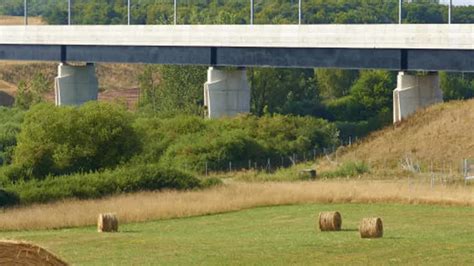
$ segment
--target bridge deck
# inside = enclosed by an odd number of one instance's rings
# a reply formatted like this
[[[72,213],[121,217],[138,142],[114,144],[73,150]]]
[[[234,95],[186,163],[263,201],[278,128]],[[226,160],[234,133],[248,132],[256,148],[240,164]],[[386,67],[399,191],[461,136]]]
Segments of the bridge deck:
[[[474,71],[474,25],[468,24],[387,24],[381,25],[230,25],[124,26],[0,26],[0,60],[36,60],[59,61],[114,62],[227,66],[248,66],[353,68],[351,69],[369,68],[399,70],[450,71]]]
[[[100,45],[123,46],[152,46],[249,47],[304,48],[329,48],[426,49],[474,49],[474,25],[470,24],[376,24],[368,25],[193,25],[161,26],[144,25],[138,26],[109,25],[91,26],[0,26],[0,44],[19,44]]]

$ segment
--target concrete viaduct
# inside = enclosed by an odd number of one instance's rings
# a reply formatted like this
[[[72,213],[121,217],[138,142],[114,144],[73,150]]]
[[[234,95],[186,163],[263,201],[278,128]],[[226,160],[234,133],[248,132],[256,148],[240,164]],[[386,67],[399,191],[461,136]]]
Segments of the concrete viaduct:
[[[201,65],[209,66],[208,79],[204,86],[205,103],[210,117],[230,116],[249,111],[250,92],[244,67],[252,66],[306,68],[383,69],[399,71],[397,87],[394,91],[394,121],[399,121],[418,109],[443,100],[437,71],[457,71],[474,72],[474,27],[470,24],[374,24],[368,25],[233,25],[109,26],[0,26],[0,60],[60,61],[55,87],[57,104],[77,104],[96,99],[98,87],[93,63],[102,62]],[[82,66],[69,65],[65,62],[92,62]],[[426,71],[428,75],[413,75],[406,71]],[[225,66],[239,67],[233,70],[220,69]]]

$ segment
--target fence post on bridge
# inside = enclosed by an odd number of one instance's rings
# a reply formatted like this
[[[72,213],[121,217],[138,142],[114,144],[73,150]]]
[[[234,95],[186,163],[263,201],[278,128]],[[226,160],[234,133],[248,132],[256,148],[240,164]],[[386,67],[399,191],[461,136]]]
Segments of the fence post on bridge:
[[[24,25],[28,25],[28,9],[27,0],[24,0]]]
[[[399,24],[402,24],[402,4],[403,0],[399,0]]]
[[[177,0],[174,0],[174,25],[177,25]]]
[[[254,0],[250,0],[250,24],[253,25],[254,23]]]
[[[72,19],[71,13],[72,11],[72,0],[68,0],[68,25],[71,25]]]
[[[301,25],[302,23],[302,0],[299,0],[298,7],[298,24]]]
[[[449,0],[448,15],[448,24],[451,24],[452,22],[452,0]]]
[[[131,25],[131,0],[128,0],[127,7],[127,15],[128,25]]]

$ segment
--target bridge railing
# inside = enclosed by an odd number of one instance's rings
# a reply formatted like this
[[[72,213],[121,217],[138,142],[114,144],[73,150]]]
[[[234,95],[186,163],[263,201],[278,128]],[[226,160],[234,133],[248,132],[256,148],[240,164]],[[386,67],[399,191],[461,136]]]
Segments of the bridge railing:
[[[336,23],[340,24],[393,23],[447,23],[456,22],[453,12],[464,4],[474,4],[474,0],[470,3],[465,0],[439,0],[439,4],[432,2],[414,2],[414,0],[359,0],[335,1],[331,3],[335,10],[342,10],[348,4],[353,11],[334,17],[332,12],[324,9],[327,4],[313,0],[288,0],[284,1],[266,0],[129,0],[122,0],[121,6],[116,3],[110,4],[105,1],[94,1],[95,10],[83,10],[84,3],[91,3],[90,1],[54,0],[55,5],[52,10],[42,10],[40,2],[45,0],[4,0],[4,3],[0,3],[0,16],[2,11],[2,5],[14,4],[15,12],[18,16],[23,8],[23,24],[28,25],[30,15],[50,16],[52,12],[60,18],[53,24],[188,24],[319,24]],[[468,14],[460,13],[459,17],[462,23],[474,17]],[[425,12],[429,20],[417,18],[414,12]],[[376,14],[382,7],[385,11],[390,8],[389,14]],[[97,14],[85,19],[85,12],[97,12]],[[206,12],[201,12],[192,6],[206,7]],[[107,13],[109,17],[105,19],[97,15]],[[434,5],[438,10],[432,11]],[[270,6],[272,10],[265,8]],[[230,6],[234,10],[229,10]]]

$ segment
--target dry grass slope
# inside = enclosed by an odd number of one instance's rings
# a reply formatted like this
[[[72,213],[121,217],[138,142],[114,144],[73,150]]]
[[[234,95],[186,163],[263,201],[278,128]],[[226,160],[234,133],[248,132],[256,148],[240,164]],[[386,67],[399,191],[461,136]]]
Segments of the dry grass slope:
[[[474,139],[471,134],[474,130],[474,100],[467,101],[454,101],[433,106],[419,112],[405,121],[395,126],[390,126],[373,134],[361,142],[339,153],[339,161],[363,160],[369,163],[372,168],[400,168],[400,160],[407,157],[419,162],[427,169],[433,163],[436,168],[443,167],[439,164],[448,165],[455,170],[459,169],[463,158],[474,158]]]
[[[79,201],[75,200],[8,209],[0,212],[0,230],[21,230],[62,228],[95,225],[98,213],[115,212],[121,223],[137,222],[180,217],[186,217],[236,211],[255,207],[294,204],[317,203],[372,203],[376,202],[395,203],[428,204],[474,206],[474,186],[441,186],[433,188],[422,184],[407,186],[406,182],[380,181],[316,181],[318,182],[244,183],[233,183],[207,190],[180,192],[175,191],[159,192],[147,192],[116,196],[104,199]]]

